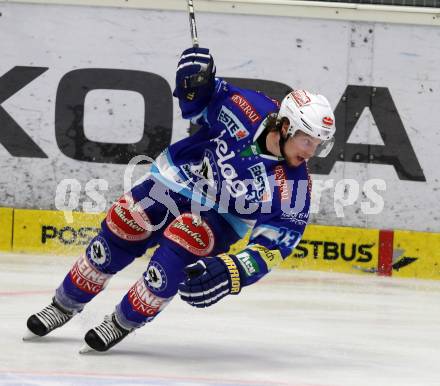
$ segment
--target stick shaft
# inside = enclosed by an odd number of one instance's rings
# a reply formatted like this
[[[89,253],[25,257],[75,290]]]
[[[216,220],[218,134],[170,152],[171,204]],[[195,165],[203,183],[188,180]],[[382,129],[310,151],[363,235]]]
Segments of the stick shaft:
[[[199,47],[197,31],[195,16],[193,1],[194,0],[188,0],[188,8],[190,27],[191,35],[193,47],[195,48]]]

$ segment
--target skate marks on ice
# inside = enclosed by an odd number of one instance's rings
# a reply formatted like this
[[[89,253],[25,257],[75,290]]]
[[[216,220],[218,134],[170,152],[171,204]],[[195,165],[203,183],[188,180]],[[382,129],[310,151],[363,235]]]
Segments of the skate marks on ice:
[[[438,363],[440,356],[440,282],[382,278],[366,275],[347,275],[315,272],[275,271],[254,286],[244,289],[240,296],[227,298],[212,308],[196,310],[177,299],[151,324],[131,334],[122,342],[106,353],[78,354],[85,333],[109,313],[145,268],[147,262],[140,259],[111,281],[106,291],[99,295],[84,311],[63,327],[47,336],[31,342],[22,342],[27,317],[49,301],[53,290],[63,278],[75,258],[8,255],[0,255],[0,300],[2,312],[0,320],[0,385],[36,385],[146,385],[195,386],[204,385],[359,386],[440,386]]]

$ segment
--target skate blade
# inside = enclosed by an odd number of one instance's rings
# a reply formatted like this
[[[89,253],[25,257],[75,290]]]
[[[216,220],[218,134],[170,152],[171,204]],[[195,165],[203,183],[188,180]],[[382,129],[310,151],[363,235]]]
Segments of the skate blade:
[[[31,341],[36,340],[42,338],[41,336],[35,334],[29,330],[27,330],[27,331],[23,337],[22,338],[23,341]]]
[[[94,353],[98,352],[92,348],[87,344],[85,344],[80,348],[79,353],[82,354],[86,354],[92,352],[96,352]]]

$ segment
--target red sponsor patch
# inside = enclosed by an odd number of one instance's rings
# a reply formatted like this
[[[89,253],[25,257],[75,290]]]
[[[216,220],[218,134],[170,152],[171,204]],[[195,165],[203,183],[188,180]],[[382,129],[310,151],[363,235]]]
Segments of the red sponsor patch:
[[[240,130],[236,132],[235,135],[238,139],[242,139],[246,137],[249,133],[247,131],[243,130]]]
[[[309,96],[307,95],[306,91],[302,90],[293,90],[291,93],[292,96],[294,100],[298,107],[301,107],[307,104],[311,101]]]
[[[166,229],[164,233],[164,236],[173,241],[183,248],[197,256],[208,256],[212,250],[214,245],[214,235],[208,224],[199,218],[189,213],[184,213],[173,221]]]
[[[275,180],[278,186],[279,186],[280,198],[282,201],[286,201],[290,199],[290,196],[288,187],[286,174],[284,169],[283,166],[279,165],[275,167]]]
[[[153,294],[146,286],[142,277],[132,286],[128,292],[128,299],[130,303],[134,310],[141,314],[145,316],[152,317],[159,313],[165,306],[169,301],[169,299],[159,297]]]
[[[147,239],[151,233],[149,229],[151,223],[146,213],[140,208],[139,204],[134,202],[132,198],[128,195],[123,195],[110,209],[106,218],[106,223],[110,230],[119,237],[125,240],[134,241],[139,241]]]
[[[257,113],[254,107],[249,103],[245,97],[239,94],[233,94],[231,98],[231,99],[242,111],[249,120],[253,123],[255,123],[261,120],[261,116]]]
[[[325,116],[327,117],[324,117],[322,121],[324,125],[328,126],[332,126],[334,122],[334,121],[331,117]]]
[[[85,255],[76,261],[69,273],[70,278],[73,284],[78,288],[87,293],[95,295],[103,290],[110,279],[112,275],[110,274],[105,274],[99,271],[90,264],[89,263]]]

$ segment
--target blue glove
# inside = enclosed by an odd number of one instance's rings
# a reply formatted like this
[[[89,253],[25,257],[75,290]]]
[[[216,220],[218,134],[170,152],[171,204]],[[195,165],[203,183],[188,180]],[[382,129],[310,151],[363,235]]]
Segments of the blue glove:
[[[182,300],[195,307],[201,308],[208,307],[217,302],[228,294],[238,294],[241,289],[241,283],[239,267],[237,263],[237,259],[232,255],[223,254],[215,257],[201,258],[196,263],[186,266],[185,271],[187,277],[185,281],[179,284],[179,293]]]
[[[188,49],[183,52],[178,63],[176,75],[176,86],[173,95],[179,99],[179,104],[184,118],[189,118],[198,114],[206,107],[214,91],[215,81],[215,74],[216,70],[213,58],[209,53],[209,49],[194,47]]]

